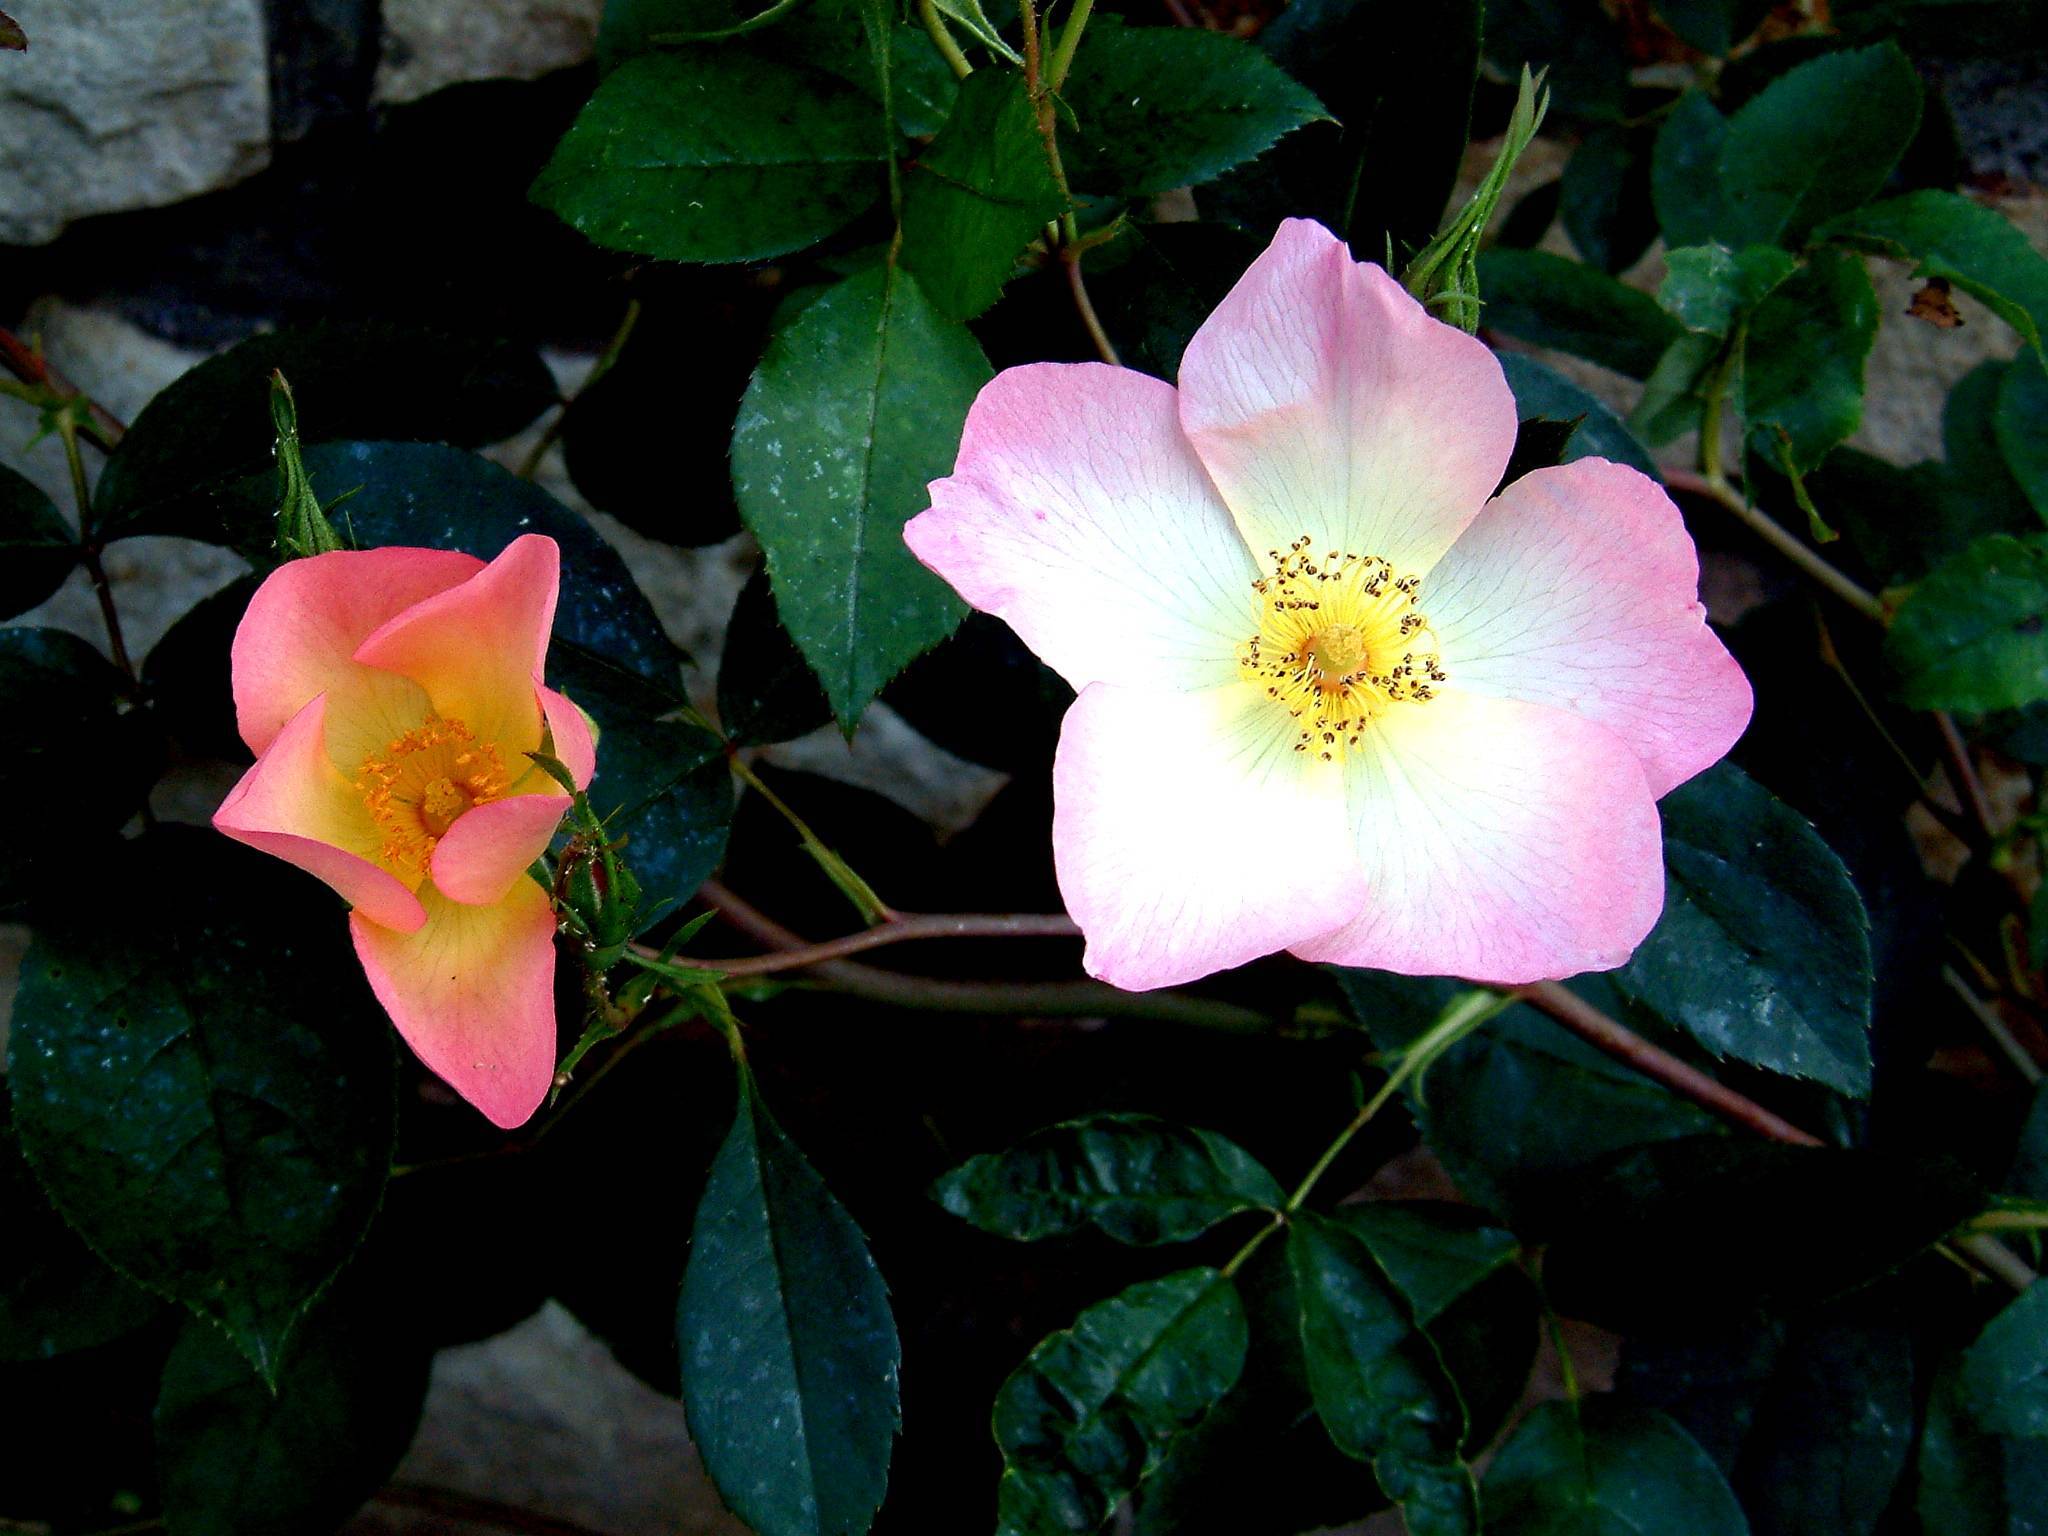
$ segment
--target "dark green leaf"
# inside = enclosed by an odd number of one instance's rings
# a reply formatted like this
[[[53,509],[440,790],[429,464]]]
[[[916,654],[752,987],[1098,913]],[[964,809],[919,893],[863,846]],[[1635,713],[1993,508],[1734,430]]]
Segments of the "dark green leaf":
[[[1095,303],[1126,364],[1168,381],[1177,377],[1185,345],[1257,255],[1260,247],[1235,228],[1205,222],[1131,225],[1102,255],[1123,258],[1114,265],[1105,259],[1090,268],[1090,286]]]
[[[1656,11],[1679,37],[1702,52],[1718,57],[1726,55],[1735,45],[1749,37],[1770,11],[1773,0],[1658,0]]]
[[[784,254],[829,236],[872,203],[883,191],[882,167],[893,146],[885,142],[871,99],[821,71],[731,47],[700,47],[633,58],[605,79],[535,182],[530,195],[593,241],[612,249],[682,261],[736,263]]]
[[[337,1528],[388,1480],[409,1445],[424,1399],[429,1354],[386,1317],[336,1296],[317,1307],[286,1351],[273,1386],[259,1380],[216,1330],[204,1322],[188,1321],[164,1368],[154,1429],[168,1536],[289,1536]]]
[[[71,529],[42,490],[14,471],[0,465],[0,619],[11,618],[41,603],[55,591],[78,561],[79,547]]]
[[[2011,1166],[2002,1187],[2008,1193],[2033,1199],[2048,1199],[2048,1086],[2037,1087],[2015,1148]]]
[[[507,342],[486,342],[376,323],[334,323],[255,336],[192,369],[153,399],[134,422],[110,458],[95,489],[95,507],[109,534],[174,533],[216,541],[218,523],[226,508],[262,507],[265,521],[238,545],[270,550],[279,488],[269,403],[271,371],[284,371],[296,398],[302,439],[309,444],[351,438],[446,442],[467,447],[498,441],[519,431],[557,398],[552,378],[533,350]],[[315,488],[324,503],[349,488],[322,478],[309,452]]]
[[[693,1439],[728,1506],[761,1536],[856,1536],[867,1529],[881,1500],[900,1416],[898,1379],[900,1348],[883,1281],[858,1227],[760,1101],[751,1074],[741,1067],[736,1119],[715,1160],[698,1206],[677,1316],[684,1398]]]
[[[2037,1284],[2006,1305],[1964,1354],[1961,1377],[1962,1393],[1977,1424],[1994,1433],[2033,1437],[2048,1436],[2048,1288]]]
[[[1159,1465],[1175,1438],[1196,1426],[1238,1379],[1245,1362],[1248,1324],[1234,1284],[1215,1269],[1195,1268],[1136,1285],[1081,1312],[1073,1327],[1043,1339],[1004,1384],[995,1402],[994,1431],[1006,1464],[998,1488],[998,1536],[1033,1536],[1093,1532]]]
[[[189,609],[150,651],[141,669],[144,687],[162,727],[187,754],[244,762],[250,756],[238,730],[231,681],[231,648],[234,635],[259,582],[252,573],[239,578]]]
[[[1659,231],[1649,183],[1653,135],[1645,129],[1605,125],[1590,132],[1573,153],[1561,178],[1559,212],[1576,251],[1588,264],[1611,274],[1620,274],[1641,258]]]
[[[1941,1368],[1929,1397],[1919,1451],[1917,1506],[1927,1536],[2042,1536],[2041,1511],[2048,1508],[2048,1439],[1995,1436],[1984,1432],[1973,1421],[1963,1393],[1959,1370],[1952,1359]]]
[[[112,900],[88,922],[41,926],[24,966],[9,1052],[21,1145],[61,1213],[106,1261],[221,1328],[269,1381],[277,1380],[287,1341],[308,1305],[355,1249],[382,1195],[393,1137],[393,1056],[390,1033],[347,952],[339,907],[307,876],[206,832],[171,827],[126,847],[100,880]]]
[[[1625,1533],[1696,1536],[1748,1536],[1749,1526],[1727,1483],[1695,1441],[1665,1415],[1609,1396],[1594,1396],[1572,1404],[1552,1402],[1539,1405],[1522,1424],[1489,1468],[1482,1491],[1488,1536],[1621,1536]]]
[[[1022,76],[994,69],[977,72],[961,84],[953,114],[933,142],[916,156],[905,175],[901,257],[938,310],[958,320],[970,319],[996,301],[1025,248],[1064,207]]]
[[[833,712],[813,672],[779,621],[765,571],[757,569],[742,586],[726,631],[717,684],[717,705],[721,725],[729,739],[741,745],[777,742],[799,737],[831,721]]]
[[[1526,355],[1506,352],[1497,355],[1522,416],[1579,422],[1564,449],[1563,462],[1593,455],[1626,464],[1656,479],[1655,463],[1630,430],[1602,401],[1562,375]]]
[[[1688,330],[1724,337],[1796,269],[1796,258],[1776,246],[1752,245],[1735,252],[1720,243],[1674,249],[1667,254],[1667,274],[1658,292],[1658,302]]]
[[[1482,252],[1478,264],[1485,326],[1529,342],[1569,352],[1638,378],[1648,374],[1680,329],[1649,295],[1626,286],[1594,268],[1547,252],[1495,248]]]
[[[1694,90],[1681,97],[1660,128],[1653,153],[1651,179],[1653,204],[1668,247],[1674,250],[1709,243],[1732,228],[1733,222],[1722,191],[1719,166],[1728,135],[1728,122],[1705,92]]]
[[[917,562],[902,539],[902,526],[928,504],[926,485],[950,468],[968,406],[992,373],[971,334],[933,308],[912,276],[885,265],[836,284],[772,340],[744,400],[733,438],[733,475],[743,517],[761,543],[782,622],[815,671],[843,728],[850,732],[868,703],[894,675],[956,627],[965,609],[948,587]]]
[[[1802,475],[1817,467],[1831,449],[1855,431],[1862,419],[1865,363],[1878,328],[1875,291],[1860,259],[1838,253],[1818,252],[1759,304],[1749,324],[1743,372],[1743,413],[1752,447],[1792,474]]]
[[[1185,1241],[1240,1212],[1277,1208],[1284,1197],[1269,1172],[1238,1146],[1217,1134],[1144,1115],[1103,1115],[1044,1128],[1006,1151],[976,1156],[938,1180],[933,1195],[946,1210],[986,1231],[1022,1242],[1071,1233],[1091,1224],[1121,1243],[1152,1244]]]
[[[162,1310],[159,1302],[109,1269],[60,1220],[19,1152],[12,1125],[11,1103],[0,1083],[0,1226],[8,1235],[0,1251],[0,1362],[8,1363],[46,1358],[99,1345],[124,1336],[152,1320]]]
[[[2010,221],[1994,211],[1951,191],[1920,191],[1841,214],[1816,233],[1820,236],[1916,263],[1916,275],[1943,278],[1983,302],[2039,352],[2048,336],[2048,261]]]
[[[1426,1327],[1458,1299],[1514,1258],[1518,1246],[1511,1232],[1490,1225],[1470,1207],[1427,1201],[1367,1201],[1340,1206],[1329,1219],[1359,1238],[1407,1301],[1417,1322]]]
[[[1689,1033],[1715,1055],[1817,1081],[1849,1096],[1864,1097],[1870,1089],[1871,960],[1868,916],[1844,866],[1808,823],[1731,764],[1721,763],[1677,789],[1663,800],[1666,876],[1665,910],[1655,929],[1612,979],[1623,994]]]
[[[1619,117],[1624,107],[1628,64],[1623,35],[1599,0],[1486,0],[1484,36],[1486,54],[1512,78],[1520,68],[1545,69],[1560,110],[1594,121]]]
[[[1910,61],[1895,45],[1883,44],[1872,48],[1825,54],[1786,72],[1750,101],[1730,120],[1720,158],[1720,184],[1726,203],[1726,222],[1707,232],[1735,248],[1756,242],[1799,246],[1821,222],[1857,207],[1879,191],[1919,129],[1922,87]]]
[[[1476,1491],[1460,1453],[1466,1430],[1465,1410],[1434,1346],[1417,1327],[1409,1301],[1354,1231],[1306,1211],[1289,1223],[1287,1242],[1309,1381],[1318,1412],[1340,1450],[1371,1463],[1380,1488],[1403,1509],[1408,1528],[1418,1536],[1478,1531]]]
[[[2006,367],[1998,393],[1995,420],[1996,441],[2010,475],[2040,518],[2048,523],[2048,375],[2038,357],[2021,356]]]
[[[1699,1136],[1626,1150],[1574,1179],[1553,1181],[1537,1224],[1552,1236],[1544,1273],[1551,1299],[1565,1313],[1628,1331],[1671,1315],[1742,1316],[1750,1307],[1788,1305],[1829,1298],[1899,1267],[1982,1208],[1983,1192],[1976,1179],[1949,1162],[1879,1152]]]
[[[732,777],[721,738],[690,718],[677,718],[688,706],[680,695],[572,645],[559,645],[550,652],[550,680],[596,720],[600,731],[596,771],[588,791],[591,805],[613,841],[624,841],[623,855],[645,894],[640,928],[667,914],[692,894],[723,858],[734,805]]]
[[[2048,535],[2011,536],[2002,534],[1985,537],[1941,565],[1916,587],[1899,611],[1886,639],[1887,654],[1900,679],[1903,698],[1911,707],[1979,712],[2022,706],[2048,697]]]
[[[1062,95],[1074,118],[1060,133],[1061,150],[1072,184],[1079,190],[1134,197],[1205,182],[1261,154],[1285,133],[1328,116],[1317,99],[1251,44],[1218,32],[1170,27],[1128,27],[1098,19],[1083,39]]]
[[[1542,1305],[1534,1283],[1520,1267],[1509,1264],[1497,1268],[1429,1321],[1425,1327],[1466,1407],[1468,1422],[1465,1451],[1469,1460],[1491,1445],[1524,1398],[1542,1332]]]

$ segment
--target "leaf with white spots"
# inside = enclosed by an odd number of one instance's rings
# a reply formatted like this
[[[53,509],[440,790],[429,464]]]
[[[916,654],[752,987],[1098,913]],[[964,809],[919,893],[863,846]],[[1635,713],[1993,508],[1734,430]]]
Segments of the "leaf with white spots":
[[[898,1383],[900,1348],[884,1284],[858,1227],[762,1104],[750,1073],[741,1066],[737,1117],[713,1164],[697,1210],[677,1315],[684,1402],[694,1442],[728,1506],[760,1536],[856,1536],[868,1528],[881,1501],[900,1415]]]

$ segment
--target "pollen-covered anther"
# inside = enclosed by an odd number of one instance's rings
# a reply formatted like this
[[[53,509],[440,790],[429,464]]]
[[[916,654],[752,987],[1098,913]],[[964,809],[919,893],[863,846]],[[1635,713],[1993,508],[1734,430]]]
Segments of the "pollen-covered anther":
[[[497,746],[476,740],[471,728],[461,720],[433,715],[420,726],[402,734],[363,762],[354,783],[385,839],[377,854],[380,863],[407,878],[423,873],[439,839],[459,817],[474,806],[503,796],[510,783]]]
[[[1269,551],[1270,569],[1252,582],[1260,629],[1238,649],[1241,672],[1298,721],[1295,749],[1333,762],[1359,743],[1362,731],[1390,704],[1427,702],[1447,677],[1437,653],[1416,646],[1430,635],[1428,620],[1419,609],[1420,578],[1398,572],[1383,557],[1338,551],[1317,552],[1305,534],[1284,550]]]

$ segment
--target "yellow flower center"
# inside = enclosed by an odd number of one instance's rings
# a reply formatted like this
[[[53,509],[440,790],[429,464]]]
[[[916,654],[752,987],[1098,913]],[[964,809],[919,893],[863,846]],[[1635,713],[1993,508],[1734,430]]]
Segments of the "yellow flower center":
[[[1427,618],[1417,608],[1420,578],[1399,573],[1382,557],[1335,551],[1317,556],[1306,534],[1284,551],[1270,551],[1271,571],[1253,582],[1259,613],[1259,632],[1238,648],[1241,673],[1287,710],[1299,725],[1295,749],[1332,762],[1359,742],[1361,731],[1390,705],[1427,702],[1446,677],[1438,654],[1424,647],[1430,634]]]
[[[423,874],[437,842],[460,816],[474,806],[501,797],[510,785],[498,747],[478,740],[463,721],[431,714],[424,724],[397,737],[362,763],[355,784],[384,838],[379,861],[406,876]]]

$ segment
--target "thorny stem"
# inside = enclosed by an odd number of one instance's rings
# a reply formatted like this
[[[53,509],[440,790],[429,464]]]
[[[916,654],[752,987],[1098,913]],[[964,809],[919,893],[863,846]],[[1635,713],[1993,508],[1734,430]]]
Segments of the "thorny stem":
[[[974,67],[953,37],[932,0],[918,0],[917,7],[920,19],[936,48],[952,70],[956,78],[963,80],[973,72]]]
[[[1091,301],[1081,269],[1082,244],[1072,208],[1072,193],[1057,143],[1057,122],[1054,97],[1071,63],[1092,8],[1093,0],[1078,0],[1059,40],[1048,70],[1043,60],[1038,17],[1034,0],[1019,0],[1026,88],[1053,181],[1067,210],[1047,231],[1047,245],[1063,266],[1077,314],[1102,362],[1121,367],[1121,360]]]
[[[62,399],[76,398],[82,393],[36,350],[5,329],[0,329],[0,364],[25,384],[47,389]],[[79,426],[81,434],[103,451],[111,452],[125,433],[125,426],[118,418],[94,401],[87,399],[87,408],[90,419]]]
[[[639,299],[629,301],[620,325],[599,356],[577,392],[578,396],[588,391],[614,367],[640,318],[643,307]],[[521,479],[532,480],[549,452],[563,434],[573,402],[564,400],[553,418],[515,472]]]
[[[1814,581],[1869,620],[1883,625],[1888,619],[1882,602],[1815,552],[1811,548],[1755,506],[1725,478],[1673,468],[1660,471],[1671,488],[1711,499],[1730,511],[1764,541]]]
[[[744,977],[810,967],[862,951],[903,942],[949,938],[1000,937],[1079,938],[1080,928],[1064,914],[898,914],[887,924],[837,938],[763,955],[731,960],[709,959],[700,963],[726,977]]]

